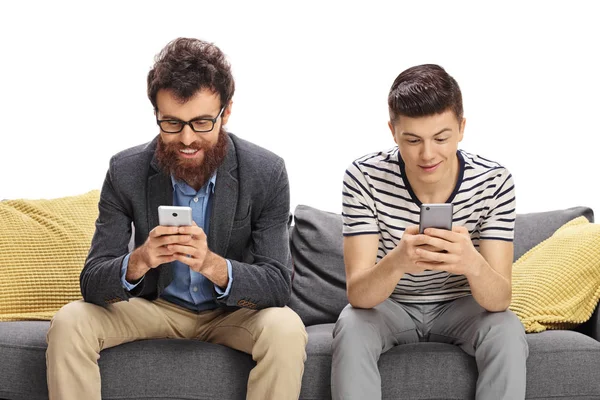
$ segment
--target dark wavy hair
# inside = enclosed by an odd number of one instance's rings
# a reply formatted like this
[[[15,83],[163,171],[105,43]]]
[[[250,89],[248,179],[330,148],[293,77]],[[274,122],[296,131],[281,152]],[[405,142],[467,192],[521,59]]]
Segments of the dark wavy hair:
[[[167,44],[155,58],[155,64],[148,74],[147,81],[147,94],[155,110],[157,109],[156,98],[158,91],[162,89],[168,89],[179,99],[185,102],[195,95],[200,89],[210,89],[220,95],[221,106],[227,105],[234,95],[235,85],[231,71],[231,67],[224,54],[216,45],[198,39],[188,38],[178,38]]]
[[[453,111],[458,121],[462,121],[463,115],[463,108],[461,91],[456,80],[441,67],[434,64],[425,64],[412,67],[402,72],[395,80],[389,92],[388,101],[390,119],[394,124],[400,116],[413,117],[423,117],[441,113],[449,109]]]

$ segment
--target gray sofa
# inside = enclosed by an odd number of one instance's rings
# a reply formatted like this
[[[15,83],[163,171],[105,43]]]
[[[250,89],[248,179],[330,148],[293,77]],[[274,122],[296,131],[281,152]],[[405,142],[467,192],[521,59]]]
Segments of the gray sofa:
[[[250,356],[222,346],[195,341],[162,339],[134,342],[103,351],[99,361],[102,377],[103,399],[244,399],[247,377],[254,364]],[[346,304],[340,215],[321,211],[300,205],[295,211],[295,223],[291,230],[291,246],[295,269],[291,307],[298,312],[306,325],[309,336],[301,399],[330,399],[331,333],[338,314]],[[527,399],[600,399],[600,319],[597,307],[591,320],[572,331],[549,331],[527,335],[530,351],[527,367]],[[379,363],[382,379],[383,397],[387,399],[468,399],[474,397],[477,369],[473,359],[454,346],[436,343],[421,343],[397,347],[382,355]],[[45,336],[49,322],[0,322],[0,399],[30,400],[47,399],[45,356]],[[593,222],[592,210],[583,206],[566,210],[518,215],[515,232],[515,260],[536,244],[547,238],[560,226],[575,217],[583,215]]]

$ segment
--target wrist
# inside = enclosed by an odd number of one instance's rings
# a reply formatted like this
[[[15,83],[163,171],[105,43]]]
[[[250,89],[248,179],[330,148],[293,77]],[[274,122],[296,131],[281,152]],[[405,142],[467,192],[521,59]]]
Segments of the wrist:
[[[141,247],[133,252],[130,257],[128,262],[126,274],[125,278],[128,282],[133,283],[141,279],[150,268],[144,260],[141,252],[143,251]]]
[[[217,271],[218,269],[218,261],[219,257],[214,253],[209,250],[208,250],[206,255],[203,261],[202,267],[201,268],[205,274],[212,277]]]
[[[225,259],[214,253],[210,251],[208,251],[203,264],[204,274],[215,284],[221,288],[226,288],[228,281],[228,272],[227,263]]]
[[[476,262],[471,264],[471,267],[468,273],[469,274],[465,274],[468,279],[473,278],[477,278],[481,276],[485,268],[489,267],[489,266],[483,256],[479,255]]]

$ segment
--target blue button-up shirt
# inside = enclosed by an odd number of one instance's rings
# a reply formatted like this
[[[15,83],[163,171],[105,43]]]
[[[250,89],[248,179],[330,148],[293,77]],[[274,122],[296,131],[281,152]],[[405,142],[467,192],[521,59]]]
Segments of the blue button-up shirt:
[[[213,287],[219,298],[224,298],[229,294],[233,279],[231,262],[226,259],[228,272],[228,283],[227,288],[223,290],[201,274],[191,270],[189,266],[179,261],[174,261],[173,280],[165,289],[161,296],[167,300],[196,312],[212,309],[217,307],[212,293]],[[193,221],[208,234],[210,213],[216,180],[216,172],[206,184],[196,191],[184,182],[171,178],[173,189],[173,206],[190,206],[192,209]],[[125,289],[131,290],[140,283],[130,284],[125,278],[130,254],[123,261],[121,273],[121,281]]]

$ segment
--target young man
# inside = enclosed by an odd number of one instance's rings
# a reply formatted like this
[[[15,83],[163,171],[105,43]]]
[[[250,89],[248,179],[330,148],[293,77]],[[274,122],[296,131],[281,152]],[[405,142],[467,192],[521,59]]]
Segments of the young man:
[[[523,399],[525,395],[525,366],[528,350],[524,329],[517,317],[507,309],[511,300],[511,275],[515,213],[514,184],[510,173],[498,163],[458,150],[465,126],[461,93],[457,82],[438,65],[420,65],[402,72],[392,85],[388,100],[390,119],[389,126],[397,148],[367,155],[353,162],[346,171],[343,190],[344,250],[349,304],[341,313],[333,332],[332,399],[381,399],[381,382],[377,364],[380,354],[397,345],[422,341],[434,341],[455,344],[476,358],[479,371],[476,392],[476,399]],[[418,235],[420,208],[422,203],[454,203],[453,231],[431,228]]]
[[[68,304],[57,313],[48,332],[47,373],[50,400],[101,399],[100,371],[97,362],[100,351],[123,343],[149,338],[187,338],[222,344],[252,355],[257,364],[250,373],[247,388],[247,399],[298,399],[304,365],[307,336],[299,316],[285,306],[289,299],[291,287],[291,260],[288,241],[289,193],[288,179],[283,160],[274,154],[226,132],[224,128],[231,112],[234,83],[229,63],[219,48],[201,40],[181,38],[168,44],[157,57],[147,79],[149,96],[160,133],[151,142],[123,151],[113,157],[101,192],[98,218],[90,252],[81,275],[81,288],[84,300]],[[194,226],[178,227],[158,226],[159,205],[191,206],[193,213]],[[135,250],[128,251],[132,222],[135,229]]]

